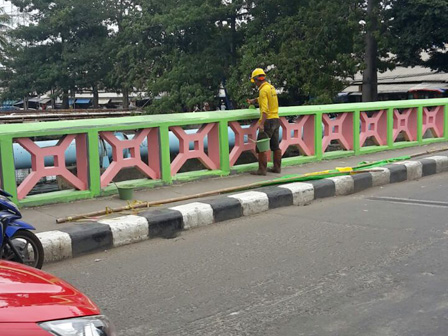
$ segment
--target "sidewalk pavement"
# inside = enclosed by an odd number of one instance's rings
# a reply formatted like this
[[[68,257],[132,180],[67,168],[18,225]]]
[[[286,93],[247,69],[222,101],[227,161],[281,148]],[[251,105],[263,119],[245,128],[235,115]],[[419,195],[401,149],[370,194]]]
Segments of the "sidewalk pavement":
[[[427,175],[448,170],[448,150],[425,155],[412,160],[420,162],[416,163],[399,164],[385,169],[386,181],[375,181],[376,177],[369,173],[342,177],[335,180],[328,179],[309,183],[296,183],[287,188],[273,187],[260,189],[248,192],[240,192],[173,203],[147,209],[142,209],[60,224],[56,224],[56,219],[69,216],[125,206],[129,203],[119,199],[117,195],[107,197],[21,209],[24,221],[34,225],[44,246],[47,262],[56,261],[156,237],[168,238],[176,235],[178,231],[248,215],[281,206],[306,204],[317,198],[353,193],[377,185],[415,179]],[[338,159],[315,162],[298,166],[284,167],[281,175],[269,173],[265,176],[254,176],[247,173],[222,177],[214,177],[186,183],[134,191],[134,199],[140,201],[156,201],[190,195],[257,182],[271,180],[283,175],[308,173],[343,167],[355,166],[361,161],[375,161],[441,149],[447,147],[445,143],[439,143]],[[422,167],[422,158],[439,156],[439,161],[423,160],[426,165]]]

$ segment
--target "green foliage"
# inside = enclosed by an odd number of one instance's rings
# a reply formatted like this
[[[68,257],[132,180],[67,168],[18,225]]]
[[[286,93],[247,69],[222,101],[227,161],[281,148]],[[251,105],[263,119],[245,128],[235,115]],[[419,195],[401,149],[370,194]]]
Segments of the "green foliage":
[[[389,12],[390,26],[390,30],[393,36],[391,47],[392,52],[396,55],[397,61],[406,66],[424,65],[429,66],[436,70],[448,72],[448,56],[446,52],[446,45],[448,42],[448,9],[448,0],[395,0]],[[421,55],[422,51],[426,51],[429,55],[429,59],[421,59]]]
[[[146,51],[143,42],[144,38],[138,25],[134,26],[134,21],[140,21],[141,11],[137,10],[141,1],[128,0],[108,1],[108,24],[115,27],[110,33],[104,48],[107,56],[111,62],[111,66],[104,79],[105,88],[118,91],[125,88],[132,89],[134,86],[140,88],[144,87],[143,78],[145,77],[144,64]]]
[[[51,89],[62,92],[70,90],[98,87],[110,68],[110,63],[104,49],[108,36],[108,28],[105,23],[109,16],[105,10],[107,1],[103,0],[61,0],[57,2],[46,0],[13,0],[12,3],[30,14],[31,21],[29,25],[21,26],[11,32],[11,38],[16,42],[14,47],[9,49],[9,58],[6,65],[9,70],[8,76],[4,76],[8,84],[8,96],[23,96],[24,93],[33,94],[43,93]]]
[[[4,58],[3,56],[5,50],[8,46],[8,40],[6,34],[9,28],[10,18],[7,14],[4,13],[3,8],[1,8],[0,11],[0,62],[2,62]]]
[[[184,110],[192,110],[194,105],[200,105],[206,101],[214,101],[220,82],[226,77],[229,67],[235,60],[235,46],[238,42],[240,32],[230,24],[235,18],[240,7],[228,6],[217,0],[187,0],[181,1],[167,0],[163,2],[144,1],[142,14],[138,21],[135,20],[129,28],[143,31],[145,39],[140,45],[146,48],[145,56],[147,60],[145,72],[147,88],[155,97],[162,93],[162,99],[155,100],[150,109],[152,113],[166,113]]]
[[[46,48],[41,46],[25,47],[18,44],[13,44],[5,50],[8,56],[3,63],[6,70],[1,73],[1,77],[3,84],[7,89],[3,94],[4,97],[12,98],[29,96],[33,94],[42,94],[46,92],[53,82],[59,80],[59,73],[54,70],[54,66],[51,61],[53,54]],[[39,73],[36,72],[38,68]]]
[[[280,96],[282,105],[328,103],[345,86],[344,80],[364,69],[365,37],[367,31],[371,31],[378,45],[379,71],[395,65],[388,60],[390,52],[396,53],[396,61],[406,65],[425,64],[437,69],[446,71],[448,62],[444,49],[447,35],[448,0],[376,0],[372,17],[366,18],[366,1],[362,0],[80,0],[12,0],[13,4],[31,15],[31,24],[13,30],[10,37],[16,43],[5,48],[8,57],[1,63],[7,68],[1,75],[2,84],[8,88],[7,95],[18,97],[44,93],[50,90],[59,95],[71,90],[104,89],[124,92],[130,90],[146,91],[153,99],[147,113],[168,113],[192,110],[195,105],[201,105],[206,101],[216,106],[218,89],[221,83],[226,83],[227,91],[237,107],[245,106],[245,100],[258,94],[249,80],[249,75],[254,68],[261,67],[268,71],[268,79],[283,92]],[[422,50],[428,51],[430,59],[422,62],[419,57]],[[0,29],[3,22],[0,15]]]
[[[291,104],[297,104],[310,99],[317,102],[330,102],[336,93],[343,88],[343,79],[353,75],[356,71],[359,60],[353,55],[355,36],[357,32],[357,13],[354,1],[339,0],[333,1],[325,1],[270,0],[257,2],[257,6],[253,8],[252,13],[254,19],[247,24],[246,33],[246,43],[239,49],[240,61],[234,69],[230,85],[232,92],[238,92],[237,100],[241,103],[250,92],[251,88],[247,80],[251,70],[256,67],[271,68],[268,72],[268,76],[275,86],[285,90],[286,101]]]

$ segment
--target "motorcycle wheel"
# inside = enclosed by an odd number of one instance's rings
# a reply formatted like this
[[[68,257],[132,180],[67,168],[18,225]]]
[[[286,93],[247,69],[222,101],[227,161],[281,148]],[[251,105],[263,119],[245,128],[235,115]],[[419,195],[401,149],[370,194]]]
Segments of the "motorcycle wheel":
[[[44,261],[44,252],[42,244],[38,238],[35,234],[29,231],[25,230],[18,230],[9,240],[9,244],[13,244],[15,248],[18,252],[23,261],[23,264],[40,269],[41,269]],[[11,261],[20,262],[20,260],[7,243],[4,248],[3,255],[3,259]]]

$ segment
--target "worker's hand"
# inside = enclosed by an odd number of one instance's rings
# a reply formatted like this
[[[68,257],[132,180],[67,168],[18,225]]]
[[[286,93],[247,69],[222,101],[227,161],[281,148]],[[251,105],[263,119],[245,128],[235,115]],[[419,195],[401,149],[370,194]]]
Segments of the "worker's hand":
[[[264,125],[260,124],[259,124],[258,128],[260,132],[264,132]]]
[[[256,103],[256,99],[248,99],[245,101],[249,104],[255,104]]]

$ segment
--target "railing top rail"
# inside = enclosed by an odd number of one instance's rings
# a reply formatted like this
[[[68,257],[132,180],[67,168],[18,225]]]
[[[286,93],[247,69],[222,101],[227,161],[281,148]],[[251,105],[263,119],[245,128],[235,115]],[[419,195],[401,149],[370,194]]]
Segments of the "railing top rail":
[[[393,108],[408,108],[422,106],[435,106],[448,104],[448,98],[437,98],[433,99],[424,99],[406,100],[384,101],[380,101],[364,103],[345,103],[321,105],[306,105],[280,108],[280,113],[284,115],[296,113],[319,113],[317,112],[326,113],[351,112],[356,110],[365,111],[379,110]]]
[[[113,131],[114,130],[127,130],[163,126],[167,127],[171,126],[209,123],[224,120],[228,121],[257,119],[259,115],[258,110],[244,109],[240,110],[234,110],[191,113],[135,116],[131,117],[75,120],[54,121],[42,123],[37,122],[33,123],[9,124],[0,125],[0,136],[17,137],[82,133],[91,130]],[[436,99],[404,100],[396,101],[386,101],[367,103],[354,103],[304,106],[281,107],[279,111],[281,115],[333,113],[376,110],[394,108],[407,108],[423,106],[431,106],[444,105],[448,104],[448,98],[438,98]]]

